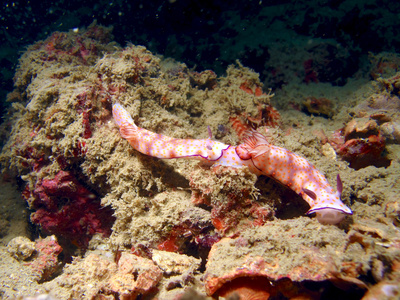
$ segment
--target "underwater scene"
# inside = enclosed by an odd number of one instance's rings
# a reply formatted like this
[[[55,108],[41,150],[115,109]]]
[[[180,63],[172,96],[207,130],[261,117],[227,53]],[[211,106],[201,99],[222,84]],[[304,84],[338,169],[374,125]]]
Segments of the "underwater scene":
[[[73,1],[3,1],[0,10],[0,107],[2,116],[0,126],[0,299],[51,300],[78,299],[119,300],[199,300],[204,299],[251,300],[400,299],[400,2],[369,0],[275,1],[130,1]]]

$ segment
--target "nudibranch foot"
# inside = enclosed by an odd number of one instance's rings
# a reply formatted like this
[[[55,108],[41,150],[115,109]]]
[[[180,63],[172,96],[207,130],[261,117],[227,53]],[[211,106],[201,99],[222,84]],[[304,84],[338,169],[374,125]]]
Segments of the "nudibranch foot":
[[[339,210],[331,208],[324,208],[319,210],[315,211],[317,220],[322,224],[330,224],[332,225],[340,223],[344,218],[346,214]]]

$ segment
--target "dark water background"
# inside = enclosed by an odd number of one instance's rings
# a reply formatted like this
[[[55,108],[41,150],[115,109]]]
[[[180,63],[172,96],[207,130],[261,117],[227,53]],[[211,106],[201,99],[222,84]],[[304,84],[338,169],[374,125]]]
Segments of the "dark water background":
[[[279,42],[276,37],[280,35],[289,35],[294,39],[301,37],[328,39],[338,44],[348,54],[345,60],[335,60],[336,52],[331,48],[332,70],[322,81],[343,85],[363,64],[368,63],[366,57],[369,52],[378,53],[383,51],[394,52],[400,47],[400,1],[387,0],[379,1],[330,0],[314,1],[257,0],[237,1],[204,0],[136,1],[119,0],[79,1],[74,0],[56,1],[3,1],[0,8],[0,107],[2,116],[6,105],[5,100],[6,94],[12,90],[14,73],[19,57],[26,47],[36,41],[45,38],[54,31],[67,31],[74,28],[87,27],[95,20],[101,25],[114,27],[113,33],[117,42],[123,46],[128,42],[146,46],[150,51],[174,58],[198,70],[211,69],[220,75],[224,73],[226,66],[238,59],[245,65],[257,71],[268,86],[275,89],[286,83],[282,80],[271,78],[268,68],[270,56],[268,49],[275,43]]]

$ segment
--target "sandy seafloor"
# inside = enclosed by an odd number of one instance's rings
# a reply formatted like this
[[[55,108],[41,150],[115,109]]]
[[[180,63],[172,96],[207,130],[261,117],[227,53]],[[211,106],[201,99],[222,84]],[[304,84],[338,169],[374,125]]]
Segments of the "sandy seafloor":
[[[1,152],[0,160],[3,170],[0,199],[0,297],[7,299],[35,297],[40,294],[50,294],[49,299],[200,299],[207,296],[229,295],[229,290],[256,294],[261,299],[268,293],[274,299],[396,299],[400,296],[400,113],[398,59],[396,54],[380,53],[384,66],[378,64],[376,59],[341,86],[317,82],[305,83],[301,74],[293,72],[291,82],[272,92],[259,81],[257,74],[239,63],[229,67],[225,76],[218,77],[212,71],[194,72],[181,63],[154,55],[141,46],[129,45],[123,48],[113,43],[108,30],[96,25],[79,33],[56,33],[32,46],[22,55],[15,79],[15,89],[7,98],[13,103],[2,129],[2,137],[7,140]],[[336,190],[336,175],[340,174],[344,186],[341,200],[355,212],[337,225],[322,225],[312,216],[306,216],[307,204],[293,192],[264,176],[257,177],[245,168],[215,168],[184,159],[161,160],[140,154],[121,138],[111,116],[111,105],[117,101],[125,106],[140,127],[177,138],[208,138],[207,125],[211,128],[214,138],[227,144],[239,145],[239,131],[251,127],[268,136],[271,143],[290,150],[306,158],[324,174]],[[292,49],[276,49],[275,55],[293,53]],[[9,245],[11,239],[23,236],[32,241],[20,239]],[[302,61],[301,50],[293,60]],[[54,244],[57,239],[63,251]]]

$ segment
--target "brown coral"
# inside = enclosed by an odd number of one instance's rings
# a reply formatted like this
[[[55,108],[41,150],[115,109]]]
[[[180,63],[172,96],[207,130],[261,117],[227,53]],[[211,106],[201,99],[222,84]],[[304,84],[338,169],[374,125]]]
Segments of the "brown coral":
[[[267,277],[238,277],[228,282],[221,287],[214,295],[215,296],[228,297],[228,299],[236,299],[233,297],[239,297],[240,300],[265,300],[270,298],[271,294],[275,294],[270,282]]]
[[[36,241],[35,247],[37,254],[33,261],[25,264],[30,266],[38,281],[42,281],[50,279],[56,271],[58,271],[61,267],[62,263],[58,260],[58,256],[63,250],[60,245],[59,245],[55,236],[50,236],[46,238]]]
[[[382,134],[377,122],[366,117],[362,118],[356,118],[352,120],[342,129],[335,132],[334,137],[330,140],[330,144],[335,148],[337,154],[343,159],[350,163],[350,167],[351,167],[357,170],[372,165],[379,167],[386,167],[390,165],[390,160],[385,154],[386,142],[385,138]]]
[[[109,281],[109,288],[102,291],[107,294],[118,294],[120,300],[136,299],[137,296],[150,293],[156,286],[162,277],[162,271],[149,259],[139,257],[133,254],[123,252],[118,263],[118,272],[111,277]]]
[[[361,273],[365,275],[364,256],[353,257],[350,264],[344,257],[358,255],[350,252],[357,241],[349,242],[346,250],[346,238],[340,230],[329,231],[312,222],[304,219],[302,222],[278,221],[259,227],[244,230],[236,237],[223,239],[212,247],[206,267],[205,280],[205,286],[208,295],[227,295],[237,289],[244,287],[251,290],[255,293],[276,294],[281,294],[288,298],[303,297],[315,298],[322,295],[325,288],[330,289],[334,285],[362,292],[366,287],[365,283],[358,279]],[[320,283],[321,290],[317,292],[309,290],[303,281],[311,281]],[[302,240],[300,236],[307,236],[307,240]],[[225,265],[219,264],[222,258]],[[271,285],[265,283],[271,281]],[[336,291],[340,294],[340,288]],[[315,224],[320,228],[315,228]]]
[[[256,200],[258,194],[258,190],[254,185],[258,177],[245,168],[234,168],[216,167],[209,170],[199,168],[192,173],[190,183],[192,190],[192,202],[198,205],[204,205],[211,206],[211,219],[212,223],[217,230],[222,233],[226,233],[230,231],[236,232],[242,229],[256,225],[261,225],[273,217],[273,210],[267,205]]]
[[[302,109],[309,114],[326,117],[327,118],[331,118],[334,114],[334,107],[332,101],[326,98],[323,98],[310,97],[306,98],[302,103]]]
[[[377,122],[368,118],[356,118],[358,119],[354,119],[347,123],[343,131],[343,134],[346,141],[347,141],[354,138],[366,138],[372,135],[377,135],[379,134],[379,130]]]

